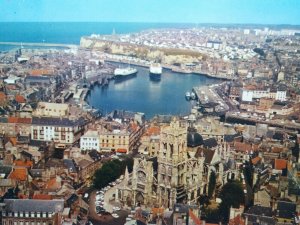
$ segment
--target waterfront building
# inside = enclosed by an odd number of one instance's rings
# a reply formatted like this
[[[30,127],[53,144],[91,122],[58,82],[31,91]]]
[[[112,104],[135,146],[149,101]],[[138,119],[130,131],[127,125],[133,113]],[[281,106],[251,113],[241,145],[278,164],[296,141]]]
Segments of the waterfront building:
[[[100,151],[100,141],[98,132],[94,130],[88,130],[80,139],[80,149],[83,150],[91,150],[96,149],[94,150]]]
[[[141,126],[137,123],[135,122],[131,122],[130,124],[123,126],[112,127],[109,129],[104,129],[99,132],[100,133],[99,140],[100,138],[100,143],[101,151],[114,151],[118,153],[128,153],[133,150],[134,147],[136,146],[143,131],[143,126]]]

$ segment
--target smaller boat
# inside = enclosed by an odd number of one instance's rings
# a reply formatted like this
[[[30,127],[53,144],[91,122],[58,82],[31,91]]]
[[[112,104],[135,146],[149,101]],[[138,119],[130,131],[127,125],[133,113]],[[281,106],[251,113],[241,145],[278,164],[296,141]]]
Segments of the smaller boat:
[[[189,100],[191,99],[191,93],[190,92],[186,92],[185,95],[186,99]]]
[[[194,100],[196,99],[196,94],[192,91],[190,94],[191,99]]]

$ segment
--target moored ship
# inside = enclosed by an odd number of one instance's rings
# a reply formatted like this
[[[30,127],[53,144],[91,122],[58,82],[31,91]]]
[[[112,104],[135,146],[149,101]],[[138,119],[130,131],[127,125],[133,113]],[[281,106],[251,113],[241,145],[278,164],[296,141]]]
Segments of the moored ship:
[[[116,68],[114,71],[114,78],[117,80],[121,79],[125,79],[133,76],[137,74],[137,72],[138,72],[136,68],[133,68],[129,66],[125,68]]]
[[[153,65],[152,63],[150,67],[149,71],[150,69],[150,74],[149,74],[151,79],[160,79],[161,77],[162,72],[162,68],[160,64],[158,63],[153,63]]]

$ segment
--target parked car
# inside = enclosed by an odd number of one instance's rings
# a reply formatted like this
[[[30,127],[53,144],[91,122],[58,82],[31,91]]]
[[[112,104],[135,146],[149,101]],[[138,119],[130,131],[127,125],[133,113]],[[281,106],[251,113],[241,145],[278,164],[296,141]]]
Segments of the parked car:
[[[120,207],[113,207],[113,211],[117,211],[121,210]]]
[[[115,218],[119,218],[119,215],[115,213],[114,213],[111,215]]]

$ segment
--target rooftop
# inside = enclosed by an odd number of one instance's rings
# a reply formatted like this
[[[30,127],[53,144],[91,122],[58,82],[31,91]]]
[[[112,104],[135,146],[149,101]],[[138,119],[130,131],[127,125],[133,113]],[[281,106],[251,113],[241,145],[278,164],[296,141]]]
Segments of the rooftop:
[[[8,212],[46,212],[50,213],[55,212],[62,212],[64,208],[64,201],[63,199],[55,200],[46,200],[26,199],[21,199],[23,200],[17,199],[5,199],[4,202],[6,204],[5,209]]]

